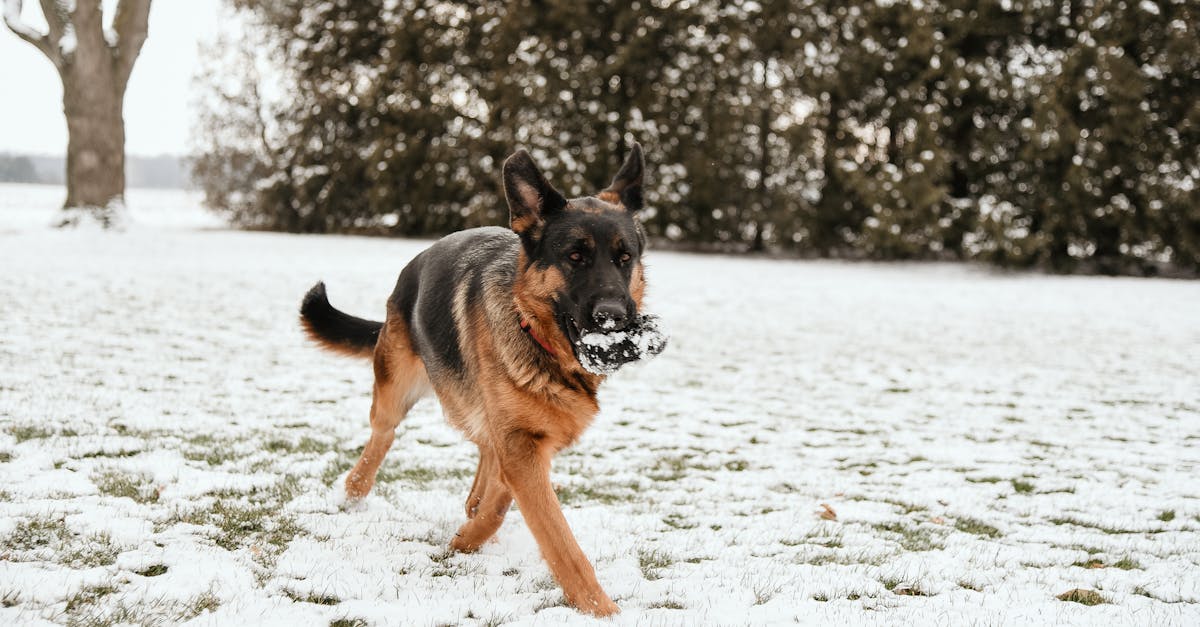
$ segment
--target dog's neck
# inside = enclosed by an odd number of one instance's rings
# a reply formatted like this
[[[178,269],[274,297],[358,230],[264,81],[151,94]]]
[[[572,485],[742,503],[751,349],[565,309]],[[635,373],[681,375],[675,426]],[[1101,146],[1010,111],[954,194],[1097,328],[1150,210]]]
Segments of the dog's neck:
[[[519,324],[520,328],[524,331],[548,353],[552,356],[556,356],[557,354],[556,350],[549,344],[539,336],[532,326],[526,319],[522,318]]]

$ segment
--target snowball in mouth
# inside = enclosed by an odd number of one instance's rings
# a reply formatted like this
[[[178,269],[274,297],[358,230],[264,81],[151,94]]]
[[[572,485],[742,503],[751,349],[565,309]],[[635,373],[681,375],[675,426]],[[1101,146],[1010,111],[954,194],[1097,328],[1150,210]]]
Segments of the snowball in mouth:
[[[577,357],[581,365],[589,372],[600,375],[612,374],[625,364],[654,356],[662,352],[667,343],[668,337],[660,327],[660,320],[658,316],[644,314],[638,316],[625,330],[615,331],[590,332],[581,336],[575,345]]]

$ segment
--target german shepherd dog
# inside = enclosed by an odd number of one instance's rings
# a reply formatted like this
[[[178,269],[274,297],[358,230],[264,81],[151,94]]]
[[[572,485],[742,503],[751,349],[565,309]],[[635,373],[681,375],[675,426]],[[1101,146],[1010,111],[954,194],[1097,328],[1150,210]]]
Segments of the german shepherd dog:
[[[306,294],[301,309],[301,322],[309,337],[331,351],[373,359],[375,376],[370,414],[371,436],[345,482],[347,499],[362,499],[370,490],[399,423],[418,399],[434,391],[450,423],[480,449],[477,473],[465,505],[467,519],[450,544],[457,551],[474,552],[498,530],[514,498],[568,602],[583,612],[603,617],[620,611],[603,589],[567,523],[548,475],[553,456],[580,436],[598,412],[597,389],[605,377],[585,371],[575,354],[575,343],[584,332],[622,330],[639,312],[645,285],[641,260],[646,238],[633,213],[642,208],[643,154],[636,142],[610,186],[596,195],[567,200],[545,179],[528,153],[521,149],[504,162],[502,177],[512,228],[482,227],[450,234],[413,258],[400,274],[382,323],[353,317],[332,307],[320,282]]]

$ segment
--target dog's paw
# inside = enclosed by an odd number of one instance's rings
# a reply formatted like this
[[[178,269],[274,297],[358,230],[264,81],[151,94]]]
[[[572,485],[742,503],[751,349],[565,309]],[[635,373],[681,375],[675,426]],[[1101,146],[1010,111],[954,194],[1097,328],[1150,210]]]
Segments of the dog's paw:
[[[329,497],[338,510],[348,512],[358,512],[367,510],[367,500],[368,492],[356,489],[352,483],[348,481],[349,471],[338,478],[330,489]]]
[[[341,497],[338,504],[339,510],[345,512],[362,512],[368,509],[367,497],[348,497],[343,490],[336,490]]]
[[[566,595],[569,604],[581,613],[599,617],[606,617],[619,613],[620,609],[608,596],[604,591],[600,590],[593,593],[581,593],[577,595]]]
[[[599,599],[594,599],[589,603],[583,603],[578,609],[582,612],[598,617],[608,617],[619,613],[620,609],[615,603],[606,597]]]

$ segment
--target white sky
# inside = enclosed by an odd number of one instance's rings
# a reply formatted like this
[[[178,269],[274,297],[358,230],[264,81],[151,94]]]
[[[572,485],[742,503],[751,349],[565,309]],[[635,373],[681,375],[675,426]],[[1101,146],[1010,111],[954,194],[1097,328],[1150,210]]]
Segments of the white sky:
[[[125,100],[126,152],[132,155],[182,154],[186,153],[193,116],[191,110],[193,76],[198,68],[198,43],[213,41],[219,27],[236,28],[236,23],[219,0],[153,0],[149,22],[149,35],[132,73]],[[0,23],[0,113],[0,152],[65,155],[67,136],[61,101],[62,89],[55,69],[44,55]],[[44,23],[37,0],[26,0],[23,13],[24,21],[44,32]],[[106,18],[110,21],[115,0],[104,0]]]

